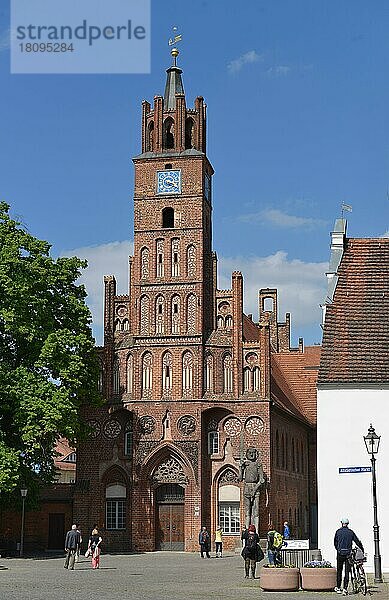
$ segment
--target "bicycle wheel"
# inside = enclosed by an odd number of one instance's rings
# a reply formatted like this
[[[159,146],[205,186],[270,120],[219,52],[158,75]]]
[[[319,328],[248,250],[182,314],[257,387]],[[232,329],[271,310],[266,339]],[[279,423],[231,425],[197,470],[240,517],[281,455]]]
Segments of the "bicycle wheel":
[[[356,572],[355,567],[356,566],[352,565],[350,571],[351,581],[352,585],[353,593],[356,594],[359,592],[359,587]]]
[[[367,592],[367,584],[365,576],[361,575],[359,575],[359,588],[363,595],[366,596]]]

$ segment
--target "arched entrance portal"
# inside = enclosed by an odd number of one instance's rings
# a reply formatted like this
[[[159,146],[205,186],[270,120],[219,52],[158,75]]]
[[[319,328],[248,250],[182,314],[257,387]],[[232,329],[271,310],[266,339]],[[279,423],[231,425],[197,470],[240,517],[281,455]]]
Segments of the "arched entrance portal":
[[[181,485],[173,483],[160,485],[156,490],[156,549],[170,551],[184,551],[184,510],[185,490]]]

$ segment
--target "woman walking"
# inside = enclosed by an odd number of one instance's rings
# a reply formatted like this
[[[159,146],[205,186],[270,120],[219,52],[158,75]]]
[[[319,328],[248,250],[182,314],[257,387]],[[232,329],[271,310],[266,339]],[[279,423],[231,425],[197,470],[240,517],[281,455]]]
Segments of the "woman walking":
[[[88,547],[88,551],[92,556],[92,569],[98,569],[100,560],[101,545],[102,539],[96,527],[92,532],[92,533],[89,539]]]

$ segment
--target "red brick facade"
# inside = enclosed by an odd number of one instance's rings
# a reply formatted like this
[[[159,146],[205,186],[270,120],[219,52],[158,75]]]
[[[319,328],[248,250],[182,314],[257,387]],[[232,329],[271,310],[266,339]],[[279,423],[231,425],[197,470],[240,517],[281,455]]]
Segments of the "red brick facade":
[[[197,98],[192,109],[186,107],[179,68],[170,67],[165,97],[155,96],[153,108],[145,101],[142,108],[142,154],[135,157],[134,226],[134,254],[129,261],[130,281],[128,295],[117,296],[115,277],[105,276],[104,347],[100,349],[102,388],[107,401],[103,408],[85,411],[93,431],[91,439],[77,447],[77,480],[74,501],[74,517],[84,531],[96,523],[104,530],[104,547],[113,551],[168,549],[198,550],[198,532],[204,523],[213,533],[221,518],[232,531],[223,535],[225,548],[239,547],[243,520],[241,496],[242,485],[238,480],[240,462],[249,445],[259,449],[269,486],[261,493],[260,534],[264,536],[271,521],[278,527],[287,516],[298,535],[309,535],[309,507],[316,500],[310,496],[310,461],[309,446],[314,424],[306,417],[294,395],[284,390],[277,397],[277,377],[272,378],[271,354],[290,351],[290,320],[288,314],[285,323],[277,323],[277,291],[268,289],[259,292],[259,322],[243,314],[243,275],[233,272],[230,290],[217,290],[216,274],[217,258],[212,249],[212,210],[211,183],[213,170],[206,154],[206,108],[202,97]]]

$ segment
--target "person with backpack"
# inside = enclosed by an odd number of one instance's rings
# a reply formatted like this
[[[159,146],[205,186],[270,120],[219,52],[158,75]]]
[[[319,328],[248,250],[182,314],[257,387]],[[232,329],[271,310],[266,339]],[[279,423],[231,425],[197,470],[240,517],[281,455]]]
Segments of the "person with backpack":
[[[242,535],[242,540],[245,544],[242,550],[241,555],[244,559],[245,563],[245,578],[249,578],[250,568],[251,570],[251,577],[255,580],[256,563],[263,559],[264,556],[259,544],[259,536],[256,532],[255,525],[251,524],[248,529]]]
[[[337,594],[349,595],[347,590],[349,581],[350,570],[349,557],[351,553],[353,541],[364,553],[363,545],[354,532],[348,528],[349,522],[349,518],[343,518],[341,521],[341,527],[336,531],[334,539],[334,545],[337,552],[337,584],[334,590]],[[343,568],[343,564],[345,567],[343,590],[341,588]]]
[[[283,536],[272,527],[267,533],[267,552],[268,556],[269,566],[279,566],[282,564],[281,555],[281,549],[283,545]]]
[[[203,526],[199,534],[199,541],[201,558],[204,558],[204,554],[205,552],[207,558],[210,558],[210,554],[211,540],[210,535],[206,527],[207,526]]]

